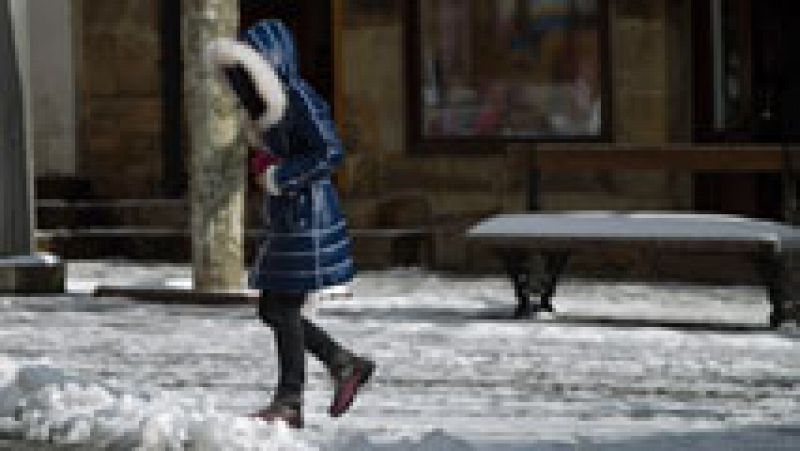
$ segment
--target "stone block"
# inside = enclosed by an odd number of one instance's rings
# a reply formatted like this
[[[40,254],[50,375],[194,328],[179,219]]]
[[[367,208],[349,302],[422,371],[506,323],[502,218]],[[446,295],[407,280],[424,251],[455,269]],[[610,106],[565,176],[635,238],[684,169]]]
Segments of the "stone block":
[[[116,0],[112,2],[105,0],[84,0],[82,19],[85,28],[92,31],[114,31],[120,34],[148,34],[157,32],[159,15],[157,6],[159,2],[155,0]]]
[[[121,148],[121,142],[119,134],[109,131],[102,131],[104,132],[95,131],[94,133],[90,133],[86,140],[86,145],[85,149],[93,156],[98,155],[109,155],[119,153]]]
[[[100,175],[110,173],[107,169],[103,172],[93,177],[93,187],[98,198],[115,198],[124,199],[147,198],[155,194],[155,188],[160,181],[160,177],[157,179],[151,175],[149,176],[133,175],[128,172],[135,171],[135,168],[127,168],[123,171],[117,171],[117,174],[124,174],[125,182],[120,184],[120,175],[110,176]]]
[[[616,96],[615,117],[617,141],[629,143],[650,143],[654,144],[666,142],[668,134],[667,107],[664,91],[655,90],[651,91],[633,91],[621,88]]]
[[[94,58],[86,62],[85,69],[82,73],[85,78],[83,85],[84,91],[90,96],[112,96],[118,93],[118,89],[117,70],[113,63],[106,59]]]
[[[124,104],[119,98],[98,98],[88,98],[85,104],[85,112],[87,123],[88,133],[93,134],[100,130],[108,132],[117,131],[123,114]]]
[[[361,270],[367,270],[391,267],[391,244],[390,240],[377,238],[354,235],[352,238],[352,249],[353,257],[356,267]]]
[[[540,206],[545,210],[608,210],[617,211],[640,210],[667,210],[672,204],[671,199],[661,198],[648,198],[634,197],[616,194],[596,193],[542,193]]]
[[[433,211],[438,215],[455,215],[459,216],[472,217],[502,212],[503,208],[503,200],[500,194],[490,193],[481,193],[449,191],[431,195],[430,198]]]
[[[620,44],[615,48],[619,53],[616,57],[617,69],[615,73],[615,80],[620,88],[635,90],[664,89],[666,85],[667,74],[666,69],[666,52],[664,40],[663,29],[656,30],[637,28],[620,31],[625,34],[626,44]]]
[[[631,0],[614,0],[613,3],[616,14],[620,17],[632,20],[648,21],[657,20],[663,17],[666,13],[665,6],[663,1],[651,1]]]
[[[502,212],[520,212],[528,210],[529,196],[527,191],[511,191],[503,194],[501,200]]]
[[[152,98],[146,98],[124,99],[120,104],[120,117],[121,121],[120,125],[126,131],[138,133],[160,134],[162,115],[162,103],[160,99],[154,97]]]
[[[117,70],[117,87],[121,95],[147,95],[156,96],[160,93],[161,81],[161,75],[158,62],[152,57],[155,55],[141,55],[142,57],[136,63],[120,65]]]
[[[149,165],[160,163],[161,153],[161,144],[157,136],[147,132],[141,132],[139,133],[126,133],[122,135],[123,144],[120,148],[121,152],[120,159],[127,161],[132,157],[142,157],[148,160]]]
[[[65,289],[65,266],[57,257],[44,254],[29,256],[0,258],[0,293],[29,294],[63,293]]]
[[[113,68],[120,57],[118,49],[118,34],[114,32],[102,30],[93,31],[84,27],[83,44],[82,49],[83,57],[86,64],[86,72],[90,72],[94,70],[99,66],[108,66]],[[86,87],[91,89],[91,86]]]
[[[346,196],[342,202],[343,208],[349,224],[351,228],[365,228],[374,227],[375,219],[375,198],[369,197]]]
[[[540,181],[540,190],[547,192],[600,192],[609,190],[608,181],[608,177],[603,177],[596,171],[580,171],[582,172],[559,173],[542,173]]]
[[[618,191],[632,197],[668,197],[670,192],[669,179],[667,174],[662,171],[654,172],[617,172],[612,175],[615,184],[618,188]]]
[[[468,258],[467,247],[468,244],[464,234],[468,227],[464,226],[459,228],[443,227],[438,229],[434,236],[434,245],[435,267],[440,270],[455,271],[462,270],[470,264],[476,264]]]
[[[374,224],[378,227],[389,228],[411,228],[425,227],[431,224],[433,216],[430,200],[425,195],[401,195],[381,199],[377,204],[375,210],[375,220]]]
[[[123,23],[128,26],[128,30],[137,35],[155,36],[158,32],[159,26],[158,22],[160,15],[159,7],[162,0],[126,0],[129,5],[123,19]]]

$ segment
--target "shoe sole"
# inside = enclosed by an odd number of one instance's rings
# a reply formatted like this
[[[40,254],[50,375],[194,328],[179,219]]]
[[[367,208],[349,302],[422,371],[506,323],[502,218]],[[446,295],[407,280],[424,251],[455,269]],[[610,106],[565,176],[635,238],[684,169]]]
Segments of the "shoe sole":
[[[357,378],[355,374],[340,393],[329,410],[329,414],[333,417],[338,417],[347,412],[352,405],[359,390],[371,377],[375,370],[375,365],[371,362],[358,370]],[[347,393],[347,396],[342,395]]]
[[[250,414],[244,417],[250,419],[259,421],[270,424],[273,424],[277,422],[281,422],[285,424],[290,428],[295,429],[304,429],[304,424],[302,420],[295,421],[293,420],[288,420],[284,418],[266,418],[258,413]]]

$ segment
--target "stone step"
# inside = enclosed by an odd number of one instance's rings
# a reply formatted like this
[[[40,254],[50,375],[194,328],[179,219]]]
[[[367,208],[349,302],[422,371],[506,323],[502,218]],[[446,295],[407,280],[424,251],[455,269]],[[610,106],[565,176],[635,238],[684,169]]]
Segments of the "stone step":
[[[102,228],[37,230],[35,234],[39,249],[59,256],[65,259],[102,259],[106,258],[161,262],[188,262],[191,258],[191,241],[188,229],[180,228]],[[259,231],[247,231],[245,243],[246,259],[251,259],[258,244]]]
[[[138,228],[40,229],[36,231],[37,246],[39,250],[57,255],[66,260],[95,259],[125,259],[143,261],[183,263],[191,260],[191,241],[188,229],[182,228]],[[430,264],[432,247],[427,235],[415,229],[352,229],[354,259],[360,269],[376,269],[391,266],[416,266]],[[261,232],[257,229],[247,229],[245,240],[245,261],[250,262],[255,256],[260,240]]]
[[[182,199],[133,199],[111,200],[77,200],[41,199],[36,201],[37,228],[42,229],[82,229],[100,227],[126,227],[187,228],[189,221],[189,211],[188,202]]]
[[[74,176],[37,176],[35,179],[35,197],[38,199],[91,199],[95,197],[92,188],[91,183],[88,179]]]
[[[189,234],[184,229],[168,228],[87,228],[83,229],[38,229],[35,234],[37,243],[39,249],[59,256],[66,260],[77,259],[97,259],[114,258],[144,261],[167,262],[186,262],[190,260],[190,243]]]

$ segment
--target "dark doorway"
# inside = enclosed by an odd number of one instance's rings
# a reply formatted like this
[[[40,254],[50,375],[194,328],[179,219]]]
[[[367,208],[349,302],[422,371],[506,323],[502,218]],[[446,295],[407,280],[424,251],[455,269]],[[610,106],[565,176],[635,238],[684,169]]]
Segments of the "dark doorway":
[[[173,198],[181,197],[186,194],[188,177],[186,168],[185,139],[186,131],[184,125],[182,104],[183,100],[183,67],[181,43],[181,2],[169,1],[162,1],[160,5],[160,11],[162,78],[162,182],[161,193],[164,197]]]
[[[329,102],[333,101],[333,90],[334,82],[333,59],[332,8],[330,0],[240,0],[241,16],[241,28],[246,28],[263,19],[276,18],[284,21],[292,31],[297,42],[301,75]]]
[[[800,141],[800,56],[794,47],[800,40],[800,3],[795,0],[711,0],[694,2],[694,65],[695,69],[694,136],[696,141],[711,143],[759,143],[786,144]],[[775,219],[783,217],[783,185],[780,173],[728,174],[701,173],[695,175],[695,205],[698,210],[738,214]]]

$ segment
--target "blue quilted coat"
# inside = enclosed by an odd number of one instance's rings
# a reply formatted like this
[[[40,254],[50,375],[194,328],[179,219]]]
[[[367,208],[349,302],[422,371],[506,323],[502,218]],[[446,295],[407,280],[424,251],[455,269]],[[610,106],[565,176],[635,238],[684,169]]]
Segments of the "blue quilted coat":
[[[284,118],[263,133],[263,140],[273,154],[282,159],[274,173],[274,181],[279,189],[280,195],[265,195],[264,212],[264,235],[250,278],[251,288],[284,292],[308,292],[350,281],[355,273],[351,253],[351,243],[335,189],[331,181],[332,171],[343,161],[343,147],[335,129],[329,106],[299,75],[294,41],[288,29],[278,20],[266,20],[243,32],[243,40],[258,51],[275,69],[286,91],[287,103]]]

